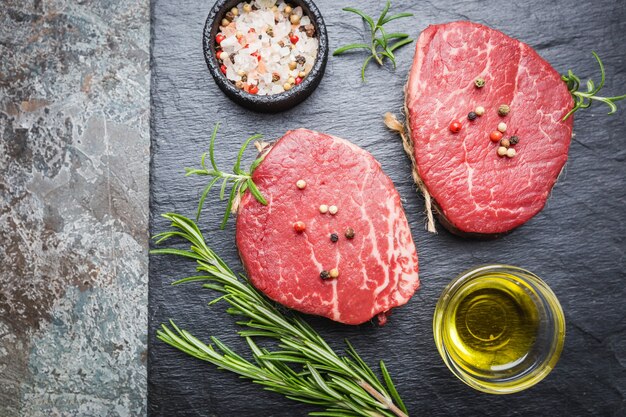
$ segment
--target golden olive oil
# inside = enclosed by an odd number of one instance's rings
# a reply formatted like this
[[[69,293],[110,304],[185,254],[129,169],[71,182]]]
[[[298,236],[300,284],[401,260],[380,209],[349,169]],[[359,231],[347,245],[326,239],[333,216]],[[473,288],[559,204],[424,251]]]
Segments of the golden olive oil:
[[[533,289],[511,276],[501,273],[482,276],[453,295],[448,307],[451,314],[447,315],[442,324],[443,335],[450,357],[459,366],[476,377],[488,379],[499,378],[505,379],[528,365],[527,361],[533,359],[528,354],[535,343],[540,325],[540,316],[535,294]]]

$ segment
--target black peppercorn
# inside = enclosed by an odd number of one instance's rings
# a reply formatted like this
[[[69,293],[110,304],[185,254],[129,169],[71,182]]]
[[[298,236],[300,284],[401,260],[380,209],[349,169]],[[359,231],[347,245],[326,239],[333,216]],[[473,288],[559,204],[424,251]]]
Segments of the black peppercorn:
[[[337,242],[339,239],[338,235],[336,233],[332,233],[330,236],[330,240],[333,242]]]
[[[477,88],[480,88],[484,87],[485,83],[485,80],[482,78],[477,78],[474,82],[474,83]]]
[[[475,120],[478,116],[475,112],[471,111],[473,112],[469,112],[467,116],[469,120]]]
[[[321,270],[320,277],[321,279],[326,280],[330,278],[330,274],[327,270],[323,270],[322,272]]]
[[[353,239],[355,234],[354,230],[350,227],[345,230],[345,237],[348,239]]]
[[[297,55],[295,58],[295,60],[298,64],[303,65],[305,64],[306,60],[306,58],[305,57],[301,55]]]
[[[515,145],[519,142],[519,138],[516,136],[511,136],[509,139],[510,145]]]

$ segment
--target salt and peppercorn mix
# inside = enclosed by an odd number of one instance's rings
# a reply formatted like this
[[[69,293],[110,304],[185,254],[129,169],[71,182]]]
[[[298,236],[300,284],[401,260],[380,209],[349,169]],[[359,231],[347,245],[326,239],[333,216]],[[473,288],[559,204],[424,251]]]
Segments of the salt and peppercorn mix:
[[[305,15],[301,7],[293,7],[284,1],[268,0],[254,0],[250,2],[242,2],[227,12],[221,22],[220,31],[215,37],[216,47],[216,57],[220,64],[220,71],[239,89],[252,94],[269,95],[291,90],[295,86],[301,84],[311,70],[317,55],[319,44],[315,28],[309,17]]]

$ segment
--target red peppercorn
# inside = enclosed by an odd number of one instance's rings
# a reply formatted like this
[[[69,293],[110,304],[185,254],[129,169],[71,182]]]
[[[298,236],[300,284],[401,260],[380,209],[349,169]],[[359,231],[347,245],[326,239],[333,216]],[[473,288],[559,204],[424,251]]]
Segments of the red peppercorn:
[[[494,142],[498,142],[502,139],[503,135],[502,132],[495,130],[497,131],[492,131],[489,136],[491,141]]]
[[[225,38],[226,37],[222,34],[220,33],[216,35],[216,41],[219,45]]]
[[[454,133],[458,133],[461,129],[462,127],[461,123],[457,121],[453,121],[450,125],[449,127],[450,131]]]
[[[296,221],[293,226],[295,231],[299,233],[303,232],[306,228],[306,227],[305,223],[301,221]]]
[[[249,87],[248,92],[251,94],[257,94],[259,90],[257,86],[255,85],[253,85]]]
[[[227,69],[225,65],[221,65],[220,68],[221,71],[225,76],[227,72]]]
[[[296,77],[295,80],[295,85],[298,85],[304,80],[300,77]]]
[[[299,37],[295,35],[291,35],[289,38],[292,44],[296,44],[299,40]]]
[[[216,56],[218,60],[221,60],[221,55],[223,51],[221,50],[217,50],[216,52]]]

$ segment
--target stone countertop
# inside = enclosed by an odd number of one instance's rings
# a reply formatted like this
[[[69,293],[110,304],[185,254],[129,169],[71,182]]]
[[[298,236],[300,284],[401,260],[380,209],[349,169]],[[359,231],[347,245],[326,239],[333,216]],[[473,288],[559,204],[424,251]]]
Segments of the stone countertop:
[[[146,366],[149,125],[149,0],[76,1],[72,0],[4,0],[0,9],[0,230],[0,416],[134,416],[146,413]]]

